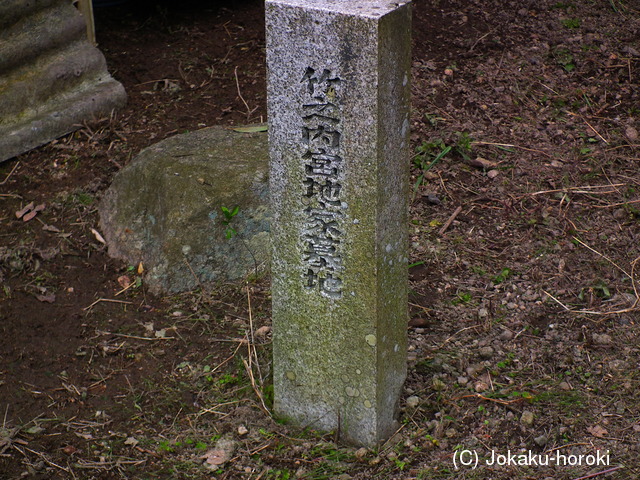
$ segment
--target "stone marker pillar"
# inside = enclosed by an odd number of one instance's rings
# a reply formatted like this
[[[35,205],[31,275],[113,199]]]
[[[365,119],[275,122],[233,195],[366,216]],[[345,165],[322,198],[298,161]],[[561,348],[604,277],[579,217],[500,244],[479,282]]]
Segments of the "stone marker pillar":
[[[398,400],[406,374],[407,287],[407,222],[409,147],[410,5],[408,1],[358,0],[266,0],[269,132],[270,147],[273,256],[272,277],[274,344],[274,407],[276,414],[301,426],[335,431],[347,442],[372,446],[393,433]]]

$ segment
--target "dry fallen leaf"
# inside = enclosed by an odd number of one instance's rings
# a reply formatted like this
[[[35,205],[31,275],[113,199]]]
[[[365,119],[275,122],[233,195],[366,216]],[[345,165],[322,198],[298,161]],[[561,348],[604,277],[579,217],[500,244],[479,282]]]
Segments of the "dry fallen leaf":
[[[92,228],[90,230],[93,234],[97,241],[103,244],[106,244],[106,242],[102,236],[96,229]]]
[[[119,277],[118,277],[117,281],[120,286],[124,289],[128,288],[131,284],[131,280],[127,275],[123,275]]]
[[[231,459],[236,445],[235,441],[232,439],[223,437],[217,441],[215,448],[208,450],[205,455],[204,455],[199,458],[204,459],[204,465],[208,468],[214,470],[219,466],[225,463]]]
[[[267,335],[271,332],[271,327],[269,326],[262,326],[256,330],[254,335],[257,337],[263,337]]]
[[[134,447],[138,445],[139,441],[133,437],[129,437],[125,440],[124,444],[127,445]]]
[[[477,157],[474,159],[471,158],[467,161],[470,165],[478,168],[491,169],[495,168],[497,165],[497,163],[483,158],[481,157]]]
[[[23,217],[26,213],[34,208],[34,202],[32,202],[20,210],[15,212],[16,217],[19,219]]]
[[[206,454],[201,457],[205,460],[205,464],[212,466],[218,466],[223,464],[230,459],[228,452],[222,449],[211,449]]]
[[[609,432],[604,428],[599,425],[594,425],[596,426],[589,427],[588,426],[587,431],[597,438],[604,438]]]
[[[36,295],[36,299],[40,301],[40,302],[49,303],[54,303],[56,300],[56,296],[53,292],[48,294],[42,295]]]
[[[43,230],[46,231],[56,233],[61,233],[61,230],[58,228],[52,225],[48,225],[46,224],[43,226]]]
[[[62,449],[63,452],[68,455],[72,455],[78,451],[79,450],[75,447],[71,445],[69,445],[63,448]]]
[[[40,211],[44,210],[45,206],[44,202],[43,204],[40,204],[27,213],[22,217],[23,221],[26,222],[32,220]]]

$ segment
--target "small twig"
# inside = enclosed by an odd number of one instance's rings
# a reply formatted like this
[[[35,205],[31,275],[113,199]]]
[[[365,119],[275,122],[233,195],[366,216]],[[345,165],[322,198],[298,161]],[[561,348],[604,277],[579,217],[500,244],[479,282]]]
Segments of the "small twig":
[[[126,304],[132,304],[132,302],[113,299],[101,298],[84,308],[83,307],[83,311],[86,311],[90,309],[94,306],[101,302],[113,303]]]
[[[544,452],[545,454],[549,454],[555,451],[571,447],[577,446],[581,446],[592,445],[589,443],[579,442],[581,443],[574,443],[561,445],[553,448]]]
[[[546,291],[542,289],[543,293],[544,293],[550,297],[550,298],[556,302],[561,306],[567,311],[572,311],[572,310],[555,297]]]
[[[166,82],[164,83],[173,81],[173,79],[165,78],[163,79],[159,79],[146,81],[138,84],[135,84],[134,87],[140,86],[152,83],[164,82]],[[177,80],[178,79],[174,80],[177,81]]]
[[[590,123],[583,117],[574,113],[570,112],[568,112],[570,115],[575,116],[579,116],[588,126],[596,135],[608,145],[609,143]]]
[[[260,401],[260,407],[266,415],[271,416],[270,412],[266,406],[263,396],[259,389],[254,376],[252,369],[247,360],[243,358],[242,360],[250,380],[251,385],[254,392]]]
[[[579,239],[576,236],[571,237],[583,246],[606,260],[621,271],[629,278],[630,278],[632,282],[634,280],[632,276],[612,260],[605,255],[597,251],[591,247],[589,246]]]
[[[228,357],[228,358],[224,360],[209,372],[205,374],[210,375],[212,374],[218,370],[236,356],[237,353],[240,348],[243,344],[243,342],[238,342],[238,345],[232,355]]]
[[[412,306],[419,308],[426,312],[432,312],[437,310],[433,309],[424,306],[409,302],[409,305]]]
[[[20,164],[20,161],[18,161],[14,166],[13,168],[2,182],[0,182],[0,185],[2,185],[6,184],[9,179],[12,175],[17,169]]]
[[[256,360],[255,361],[256,366],[260,379],[261,387],[263,383],[263,379],[255,346],[253,321],[250,291],[249,284],[246,285],[247,289],[248,312],[250,331],[250,342],[248,343],[249,355],[249,360],[251,364],[252,358]]]
[[[569,187],[561,189],[544,190],[526,194],[517,198],[519,199],[530,196],[536,196],[544,194],[553,193],[568,192],[590,194],[590,195],[597,194],[604,194],[617,193],[616,191],[594,192],[589,191],[593,189],[596,190],[606,188],[614,188],[620,186],[624,186],[627,184],[621,183],[620,184],[600,185],[591,186]]]
[[[195,273],[191,266],[186,257],[183,258],[184,261],[191,273],[194,278],[199,285],[202,293],[204,293],[205,289],[203,285],[198,277]]]
[[[136,282],[131,282],[130,284],[113,295],[116,296],[117,296],[123,293],[129,289],[136,285]]]
[[[514,403],[520,402],[524,400],[524,398],[519,398],[512,400],[507,401],[507,400],[496,399],[484,396],[478,393],[474,394],[466,395],[459,397],[457,397],[456,400],[467,398],[478,398],[482,400],[486,400],[503,405],[510,405]]]
[[[237,91],[240,98],[244,104],[247,110],[247,121],[250,117],[250,115],[256,110],[251,110],[241,93],[240,88],[237,72],[238,66],[236,66],[234,70],[235,80],[237,88]]]
[[[24,449],[40,457],[48,464],[68,473],[71,473],[71,470],[67,468],[61,466],[49,460],[47,456],[45,454],[32,450],[25,446]],[[18,448],[15,445],[14,448]],[[20,452],[23,453],[24,456],[24,452]]]
[[[618,470],[622,468],[623,467],[619,466],[596,473],[591,474],[574,479],[575,480],[584,480],[613,472]]]
[[[469,52],[472,52],[478,43],[485,38],[491,34],[496,30],[492,30],[483,35],[476,40],[469,50]]]
[[[177,337],[146,337],[131,335],[116,333],[104,331],[97,330],[97,333],[104,335],[111,335],[120,337],[133,339],[150,341],[163,340],[175,339]]]
[[[526,151],[530,151],[542,154],[550,158],[554,158],[553,156],[543,151],[520,146],[512,144],[508,144],[488,142],[475,141],[470,143],[473,145],[482,145],[495,146],[511,148],[516,148],[521,149]]]
[[[464,331],[472,329],[481,328],[480,326],[476,325],[473,326],[465,327],[459,330],[449,337],[443,342],[438,346],[437,350],[439,350],[447,343],[452,339],[458,334]]]
[[[603,205],[596,205],[592,207],[596,208],[610,208],[627,205],[640,202],[640,198],[636,200],[632,200],[613,204]]]
[[[443,235],[449,227],[454,220],[462,210],[462,206],[458,206],[456,209],[443,226],[439,231],[439,235]]]

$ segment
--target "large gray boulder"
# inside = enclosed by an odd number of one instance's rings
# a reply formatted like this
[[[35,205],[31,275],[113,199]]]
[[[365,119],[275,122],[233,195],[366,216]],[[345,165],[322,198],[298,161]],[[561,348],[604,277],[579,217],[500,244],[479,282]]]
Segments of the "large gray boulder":
[[[203,284],[241,280],[256,269],[265,270],[269,256],[268,155],[266,132],[242,133],[220,127],[212,127],[166,139],[142,151],[137,158],[119,172],[102,198],[99,208],[101,230],[107,242],[109,255],[135,265],[142,261],[145,269],[145,283],[152,293],[173,293],[191,290]],[[239,205],[238,214],[226,225],[222,206],[232,210]],[[229,227],[238,233],[229,238]]]

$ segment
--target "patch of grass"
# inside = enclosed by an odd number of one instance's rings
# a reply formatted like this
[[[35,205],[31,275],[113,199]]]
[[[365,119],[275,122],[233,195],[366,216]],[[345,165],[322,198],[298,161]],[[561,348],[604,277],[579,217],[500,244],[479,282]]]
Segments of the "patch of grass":
[[[493,279],[494,284],[498,284],[502,283],[512,276],[513,272],[510,268],[503,268],[500,273],[496,275]]]
[[[580,27],[581,25],[581,20],[578,18],[571,18],[569,19],[565,19],[561,21],[562,25],[566,28],[571,29],[576,29]]]
[[[423,183],[425,174],[452,150],[452,146],[447,146],[442,139],[436,139],[429,142],[424,141],[421,145],[416,148],[416,154],[414,157],[413,161],[416,167],[418,167],[421,172],[414,185],[414,194]]]
[[[584,406],[584,399],[580,392],[575,390],[569,391],[557,391],[553,390],[551,391],[543,392],[533,397],[533,403],[551,404],[559,407],[566,412],[585,407]]]
[[[478,275],[483,276],[487,274],[487,271],[483,268],[479,266],[473,265],[471,265],[470,268],[471,272]]]
[[[557,63],[558,64],[563,67],[565,71],[570,72],[575,70],[576,66],[574,57],[572,53],[568,49],[559,47],[553,50],[553,56]]]
[[[452,300],[452,304],[455,305],[466,304],[470,303],[472,299],[472,295],[468,292],[458,292],[456,298]]]
[[[499,369],[504,369],[508,368],[513,365],[513,361],[516,355],[512,352],[508,352],[504,360],[498,362],[496,365]]]
[[[565,11],[576,7],[575,6],[574,4],[570,2],[558,2],[552,6],[552,9],[560,9],[565,10]]]
[[[608,299],[612,297],[610,290],[608,286],[605,281],[600,279],[592,285],[586,288],[582,288],[578,296],[578,297],[582,302],[590,295],[594,295],[600,298],[604,299]]]
[[[77,192],[72,194],[68,198],[68,202],[72,204],[79,204],[83,206],[89,206],[93,205],[95,201],[95,197],[85,192]]]

